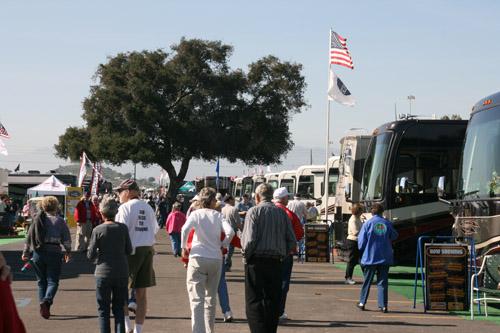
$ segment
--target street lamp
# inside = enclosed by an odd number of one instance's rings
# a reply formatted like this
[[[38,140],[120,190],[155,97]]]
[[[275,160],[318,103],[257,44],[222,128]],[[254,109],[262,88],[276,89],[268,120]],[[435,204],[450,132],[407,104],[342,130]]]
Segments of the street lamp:
[[[410,96],[407,96],[408,101],[409,99],[409,108],[410,106],[409,114],[411,115],[412,112],[411,111],[412,100],[415,100],[415,96],[413,95],[408,95]]]

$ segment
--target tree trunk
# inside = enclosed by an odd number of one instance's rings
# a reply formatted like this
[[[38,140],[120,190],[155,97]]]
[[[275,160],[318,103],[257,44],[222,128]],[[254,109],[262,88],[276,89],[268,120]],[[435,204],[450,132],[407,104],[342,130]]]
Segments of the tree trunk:
[[[184,158],[181,163],[181,166],[178,173],[177,173],[173,164],[169,161],[162,165],[163,169],[167,171],[170,181],[167,193],[167,200],[170,207],[172,207],[172,204],[176,202],[176,197],[178,193],[179,188],[183,185],[186,174],[189,166],[190,158]]]

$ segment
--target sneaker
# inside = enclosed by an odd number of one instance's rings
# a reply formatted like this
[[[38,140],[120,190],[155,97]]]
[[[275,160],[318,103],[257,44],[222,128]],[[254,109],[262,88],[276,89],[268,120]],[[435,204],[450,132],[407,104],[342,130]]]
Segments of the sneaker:
[[[380,311],[383,313],[388,313],[388,308],[387,307],[383,307],[379,309],[381,310]]]
[[[365,309],[365,305],[361,303],[358,303],[356,306],[362,311],[366,310]]]
[[[353,280],[351,279],[346,279],[344,283],[348,285],[354,285],[357,283]]]
[[[40,315],[45,319],[49,319],[50,317],[50,306],[48,302],[47,301],[43,301],[45,302],[40,303]]]
[[[227,311],[227,312],[223,314],[223,321],[227,323],[228,323],[232,322],[233,318],[233,315],[231,311]]]
[[[129,312],[130,310],[131,312],[136,313],[137,308],[137,304],[134,302],[129,302],[128,305]]]
[[[286,313],[285,312],[279,317],[279,321],[282,322],[288,320],[288,317]]]

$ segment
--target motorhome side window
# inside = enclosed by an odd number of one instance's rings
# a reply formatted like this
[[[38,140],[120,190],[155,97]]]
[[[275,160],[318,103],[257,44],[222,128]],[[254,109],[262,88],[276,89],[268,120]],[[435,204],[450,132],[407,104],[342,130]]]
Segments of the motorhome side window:
[[[431,202],[438,200],[438,187],[444,186],[443,195],[448,199],[453,199],[455,195],[462,143],[461,138],[462,132],[458,126],[450,126],[445,130],[441,125],[439,129],[433,125],[428,124],[424,125],[418,124],[406,130],[400,142],[395,159],[395,167],[391,178],[395,205],[399,207],[414,205]]]

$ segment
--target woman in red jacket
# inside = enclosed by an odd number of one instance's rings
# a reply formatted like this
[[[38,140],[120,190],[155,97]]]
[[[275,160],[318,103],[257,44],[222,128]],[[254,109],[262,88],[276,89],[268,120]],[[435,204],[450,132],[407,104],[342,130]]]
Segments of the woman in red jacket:
[[[186,221],[186,215],[180,210],[182,206],[179,202],[173,203],[172,212],[168,216],[166,222],[166,230],[170,237],[174,257],[177,257],[181,255],[181,231],[182,227]]]

